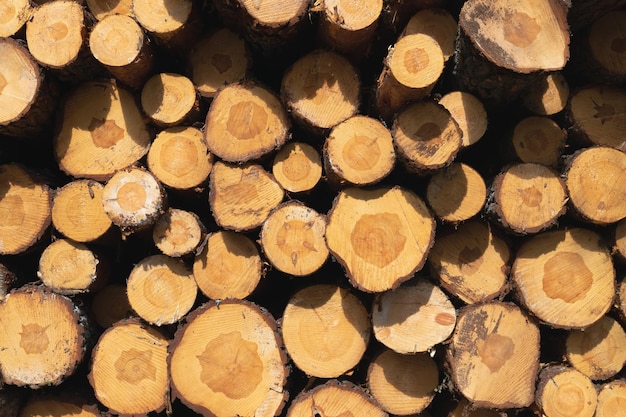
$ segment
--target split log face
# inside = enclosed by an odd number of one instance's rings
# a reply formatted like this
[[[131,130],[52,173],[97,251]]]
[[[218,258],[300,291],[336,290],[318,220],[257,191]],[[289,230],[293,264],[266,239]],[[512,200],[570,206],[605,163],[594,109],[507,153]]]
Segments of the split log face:
[[[339,184],[348,183],[361,186],[373,184],[380,181],[390,173],[395,165],[395,154],[391,132],[379,121],[370,117],[356,115],[339,124],[332,129],[324,144],[323,153],[327,176],[335,176]]]
[[[7,38],[16,34],[24,25],[32,14],[33,8],[29,0],[13,0],[3,5],[0,9],[0,37]]]
[[[325,240],[326,218],[314,210],[297,201],[293,200],[279,206],[271,212],[262,227],[260,235],[260,243],[269,262],[281,271],[294,276],[304,276],[309,275],[318,270],[327,260],[329,253]]]
[[[326,240],[331,253],[344,267],[352,284],[357,288],[367,292],[381,292],[395,287],[410,277],[423,266],[434,239],[435,221],[424,202],[413,192],[397,187],[381,187],[369,190],[349,188],[340,192],[329,211],[326,232]]]
[[[262,225],[269,215],[272,209],[280,204],[284,195],[284,191],[272,176],[259,165],[254,164],[234,165],[216,161],[210,176],[210,191],[209,198],[210,206],[217,224],[224,228],[237,231],[250,230]]]
[[[221,300],[230,298],[241,299],[245,298],[253,292],[262,278],[263,272],[263,263],[255,243],[245,235],[235,232],[222,230],[209,235],[202,252],[196,255],[193,266],[194,277],[198,286],[204,295],[213,300]]]
[[[367,383],[369,390],[374,398],[384,410],[395,415],[408,415],[414,413],[421,413],[431,402],[435,395],[435,390],[439,383],[439,371],[435,362],[427,353],[421,353],[410,355],[399,354],[390,350],[385,350],[374,358],[369,365],[367,377]]]
[[[214,98],[206,117],[205,132],[205,140],[210,151],[215,155],[228,162],[244,162],[256,159],[282,146],[289,138],[290,123],[286,113],[281,103],[273,93],[263,87],[250,83],[228,85],[219,91]]]
[[[287,413],[287,417],[307,417],[330,416],[353,417],[357,416],[362,417],[388,417],[387,413],[379,408],[362,389],[350,382],[340,382],[336,380],[332,380],[309,391],[301,393],[293,401]]]
[[[422,279],[414,283],[408,282],[395,289],[378,295],[374,301],[372,309],[372,321],[375,338],[394,351],[403,354],[412,354],[418,352],[425,352],[447,339],[454,329],[456,321],[456,310],[444,292],[436,286]]]
[[[462,147],[467,147],[479,141],[487,131],[488,119],[486,111],[481,101],[473,95],[467,92],[459,91],[453,91],[446,94],[440,99],[438,103],[448,110],[462,132]]]
[[[442,106],[429,99],[411,104],[399,113],[394,120],[392,134],[396,151],[400,161],[410,170],[418,174],[427,174],[450,164],[454,159],[462,144],[462,132],[448,111]]]
[[[161,73],[153,76],[144,84],[141,94],[141,102],[143,110],[147,115],[156,125],[166,127],[180,124],[184,121],[188,121],[193,113],[198,110],[198,103],[196,99],[196,91],[194,86],[190,79],[179,74],[171,73]]]
[[[101,20],[110,15],[124,15],[131,16],[131,12],[132,0],[116,0],[112,2],[108,0],[84,0],[89,10],[97,20]]]
[[[97,399],[113,413],[123,415],[146,415],[152,411],[161,411],[165,408],[169,385],[167,362],[168,348],[168,340],[159,332],[135,319],[129,319],[117,323],[108,329],[101,335],[92,352],[91,368],[88,377]]]
[[[606,380],[613,377],[622,370],[626,361],[626,333],[620,323],[608,316],[603,316],[594,323],[582,330],[570,330],[565,343],[567,360],[576,369],[593,380]]]
[[[360,82],[358,72],[346,58],[334,52],[322,50],[316,50],[300,58],[289,68],[284,73],[281,84],[281,99],[288,111],[299,121],[313,130],[328,129],[356,114],[359,106]]]
[[[213,155],[208,151],[202,131],[193,127],[176,126],[166,129],[157,134],[149,149],[147,157],[147,165],[150,170],[160,182],[171,188],[185,190],[200,186],[207,181],[213,165]]]
[[[304,192],[312,190],[318,183],[322,176],[322,162],[318,151],[313,147],[305,143],[295,142],[291,142],[286,144],[279,150],[274,158],[272,166],[272,173],[277,181],[286,191],[295,192]]]
[[[102,194],[104,186],[100,183],[92,180],[77,180],[68,183],[55,191],[51,213],[53,226],[66,237],[75,241],[83,243],[95,241],[105,235],[111,228],[112,222],[105,212],[102,203]]]
[[[50,225],[51,220],[52,192],[47,185],[42,185],[23,167],[17,164],[5,164],[0,166],[0,217],[0,254],[7,255],[22,253],[36,243]]]
[[[539,328],[514,304],[494,302],[467,306],[459,311],[457,323],[448,348],[448,356],[452,377],[456,387],[468,400],[477,406],[497,409],[527,407],[534,401],[535,381],[539,364]]]
[[[620,379],[604,384],[600,389],[598,395],[595,417],[624,417],[626,414],[626,409],[623,404],[626,404],[626,382],[624,379]]]
[[[213,97],[220,88],[226,85],[243,81],[250,65],[250,61],[247,44],[241,36],[227,28],[222,28],[202,38],[194,44],[189,56],[189,60],[191,68],[191,78],[199,94],[204,97]]]
[[[616,222],[626,217],[626,190],[623,186],[626,180],[626,154],[618,150],[604,147],[583,148],[572,156],[565,171],[566,183],[569,195],[570,203],[577,213],[587,220],[597,224],[604,225]]]
[[[456,21],[452,15],[444,9],[432,8],[424,8],[413,15],[406,25],[401,35],[402,36],[418,33],[424,34],[432,37],[439,45],[442,51],[445,63],[454,53],[454,46],[456,34],[458,26]]]
[[[68,96],[63,109],[63,119],[55,139],[54,148],[59,167],[68,174],[78,178],[91,178],[97,180],[109,179],[117,170],[123,169],[136,162],[148,152],[150,137],[143,119],[143,115],[137,106],[134,98],[129,91],[116,85],[115,80],[104,82],[87,82],[81,85]]]
[[[611,257],[598,234],[590,230],[579,228],[572,228],[541,233],[524,242],[519,249],[511,272],[511,276],[523,304],[542,321],[552,326],[562,328],[582,328],[590,325],[600,319],[612,305],[615,288],[615,273]]]
[[[130,305],[138,315],[149,323],[159,326],[177,322],[190,311],[195,301],[197,293],[197,286],[190,268],[180,261],[165,255],[154,255],[146,258],[137,263],[131,272],[127,280],[127,294]]]
[[[287,352],[297,367],[310,376],[325,378],[337,377],[351,370],[362,358],[370,338],[370,323],[367,311],[358,298],[347,290],[334,285],[319,284],[307,287],[294,294],[289,301],[283,314],[281,330]]]
[[[283,408],[287,393],[285,386],[287,375],[286,358],[282,349],[282,341],[276,330],[276,323],[270,314],[250,302],[235,300],[225,300],[220,303],[208,302],[188,315],[186,324],[178,330],[171,345],[169,363],[171,375],[173,396],[178,398],[191,409],[205,416],[227,417],[237,415],[267,417],[278,415]]]
[[[563,417],[568,416],[593,417],[596,409],[597,397],[596,389],[592,382],[587,376],[572,368],[554,365],[552,366],[547,366],[540,371],[538,379],[538,383],[535,402],[546,417]]]
[[[167,212],[162,215],[157,221],[154,226],[152,236],[156,247],[164,254],[171,257],[181,257],[192,253],[203,243],[206,233],[206,229],[197,215],[193,212],[177,209],[170,208]]]
[[[561,72],[548,72],[541,78],[531,85],[522,98],[522,102],[525,107],[536,115],[545,116],[554,115],[564,110],[569,100],[570,92],[568,82]]]
[[[577,91],[571,97],[569,109],[569,118],[572,124],[572,134],[578,136],[588,143],[612,147],[624,151],[626,150],[626,141],[623,136],[626,129],[626,89],[610,86],[591,86]]]
[[[4,330],[0,334],[0,371],[4,383],[28,387],[36,389],[45,385],[57,385],[74,372],[83,357],[86,331],[84,320],[74,303],[68,298],[34,286],[26,286],[11,292],[0,305],[0,321]]]
[[[437,238],[430,252],[428,260],[431,268],[441,284],[448,292],[469,304],[492,300],[505,293],[507,285],[508,267],[511,257],[511,252],[506,242],[492,232],[491,224],[478,220],[474,220],[460,225],[457,229],[450,233]]]
[[[504,169],[494,180],[492,185],[493,201],[494,205],[488,209],[495,211],[498,221],[507,229],[520,234],[535,233],[553,226],[561,215],[565,213],[568,198],[565,184],[558,174],[547,167],[539,164],[526,163],[524,164],[516,164]]]
[[[528,73],[540,70],[558,70],[564,67],[569,57],[569,35],[566,20],[567,8],[555,0],[533,0],[520,4],[514,0],[505,0],[496,4],[481,0],[472,0],[464,3],[459,16],[459,26],[469,36],[474,44],[487,59],[496,65],[520,73]]]
[[[541,164],[546,166],[555,167],[559,165],[566,142],[566,132],[558,124],[548,117],[531,116],[524,119],[517,123],[513,131],[511,140],[513,145],[514,152],[518,159],[525,163],[534,163]]]

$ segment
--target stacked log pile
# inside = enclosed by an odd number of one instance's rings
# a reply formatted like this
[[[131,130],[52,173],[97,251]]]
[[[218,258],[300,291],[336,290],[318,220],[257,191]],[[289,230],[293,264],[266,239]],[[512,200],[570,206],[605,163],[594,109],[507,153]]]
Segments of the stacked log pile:
[[[417,416],[423,417],[534,416],[626,416],[626,92],[626,2],[622,0],[498,0],[323,0],[116,0],[0,1],[0,417],[57,416],[251,416],[260,417]]]

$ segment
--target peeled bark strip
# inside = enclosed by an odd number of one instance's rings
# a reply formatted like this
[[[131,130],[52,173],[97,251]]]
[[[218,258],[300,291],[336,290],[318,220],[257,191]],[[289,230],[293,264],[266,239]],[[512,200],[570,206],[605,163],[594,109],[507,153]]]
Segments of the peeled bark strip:
[[[593,417],[596,408],[597,398],[596,388],[588,377],[576,370],[565,366],[551,365],[543,368],[540,372],[538,378],[538,383],[535,398],[535,402],[537,406],[543,413],[547,417],[568,416]]]
[[[438,43],[430,36],[420,32],[400,37],[396,43],[390,48],[384,63],[384,67],[378,79],[376,89],[376,109],[379,115],[387,121],[391,120],[397,111],[406,103],[423,99],[429,95],[443,71],[444,65],[443,53]]]
[[[511,140],[514,152],[518,159],[524,163],[535,163],[551,167],[556,167],[560,164],[562,154],[566,144],[566,133],[553,119],[546,117],[532,116],[523,119],[515,125],[512,135]]]
[[[624,131],[626,131],[626,89],[612,86],[591,86],[577,90],[572,96],[568,111],[568,116],[571,123],[571,136],[580,140],[587,144],[607,146],[626,151],[626,139],[624,139]]]
[[[282,316],[282,334],[287,352],[297,367],[309,376],[324,378],[333,378],[345,374],[358,364],[366,350],[370,337],[370,322],[367,310],[356,296],[347,290],[334,285],[318,284],[309,286],[297,292],[290,299]]]
[[[359,186],[370,185],[378,182],[390,174],[394,167],[396,158],[391,134],[387,128],[379,121],[370,117],[357,115],[350,118],[339,124],[332,129],[324,144],[323,153],[326,175],[333,181],[341,185],[346,183]]]
[[[316,417],[321,416],[364,417],[388,417],[387,413],[379,408],[365,391],[361,388],[348,381],[340,382],[336,380],[330,380],[324,384],[316,387],[311,390],[300,393],[292,402],[287,413],[287,417]]]
[[[65,239],[58,239],[45,248],[40,258],[37,275],[45,286],[57,293],[67,295],[72,295],[90,291],[104,284],[108,278],[98,256],[84,244]]]
[[[425,352],[447,339],[454,329],[456,321],[456,310],[444,292],[421,276],[415,283],[408,282],[395,289],[378,295],[373,302],[372,313],[372,324],[376,339],[394,351],[403,354],[412,354],[418,352]]]
[[[197,8],[197,4],[191,0],[178,0],[175,4],[171,4],[168,0],[132,0],[132,13],[137,22],[150,33],[157,44],[175,53],[183,51],[191,44],[195,41],[202,28],[202,22]]]
[[[626,189],[623,185],[626,180],[626,154],[618,150],[604,147],[583,148],[572,156],[565,171],[566,183],[569,195],[569,202],[576,212],[586,220],[596,224],[605,225],[616,222],[626,217]]]
[[[155,329],[142,323],[137,319],[129,319],[118,322],[103,333],[92,351],[91,366],[88,378],[97,399],[113,413],[124,415],[145,415],[153,411],[159,412],[165,408],[169,389],[169,376],[167,364],[168,348],[168,340]]]
[[[620,372],[626,362],[626,333],[619,322],[608,316],[603,316],[585,329],[569,331],[565,345],[566,350],[565,354],[570,364],[579,371],[593,380],[607,380]]]
[[[26,25],[26,38],[29,50],[33,57],[42,65],[51,69],[62,80],[72,82],[94,78],[104,72],[90,53],[87,44],[87,33],[91,23],[83,8],[78,2],[70,0],[57,0],[41,5],[35,9]]]
[[[197,288],[191,269],[179,260],[163,255],[152,255],[138,262],[131,271],[127,281],[127,292],[129,304],[136,313],[147,322],[158,326],[175,323],[188,313],[196,300]]]
[[[167,212],[162,215],[157,221],[154,226],[152,236],[156,247],[164,254],[171,257],[181,257],[193,253],[203,243],[206,236],[206,229],[199,217],[194,212],[171,208]]]
[[[430,252],[428,261],[434,276],[438,278],[440,283],[448,292],[469,304],[492,300],[504,294],[507,289],[507,280],[511,255],[511,250],[505,241],[493,233],[491,225],[485,221],[474,220],[462,224],[456,229],[450,233],[438,236]]]
[[[439,384],[439,372],[436,362],[426,353],[411,355],[399,354],[390,350],[384,350],[370,362],[367,375],[367,385],[371,394],[384,410],[395,415],[405,415],[421,413],[431,402],[435,396],[435,391]]]
[[[448,358],[453,381],[457,389],[471,402],[478,407],[495,408],[499,409],[527,407],[534,401],[535,383],[539,365],[540,342],[538,326],[533,322],[514,304],[495,302],[467,306],[460,310],[455,330],[448,348]]]
[[[207,181],[213,165],[213,156],[207,148],[202,131],[193,127],[176,126],[166,129],[157,134],[151,145],[147,155],[147,166],[154,176],[163,184],[174,189],[186,190],[201,186]]]
[[[0,37],[7,38],[16,34],[24,25],[32,14],[33,8],[29,0],[11,0],[13,1],[7,2],[0,7]]]
[[[281,147],[289,138],[290,123],[287,114],[278,98],[269,90],[253,83],[234,84],[226,86],[217,93],[212,102],[206,118],[205,129],[205,140],[210,151],[215,155],[228,162],[245,162],[257,159]]]
[[[495,3],[482,0],[472,0],[464,3],[460,11],[459,20],[460,33],[457,39],[457,51],[456,72],[463,89],[476,94],[482,99],[491,104],[511,101],[530,85],[534,83],[537,75],[542,71],[555,71],[563,68],[569,57],[569,34],[566,20],[567,10],[565,3],[558,0],[535,0],[520,4],[514,0],[508,0]]]
[[[540,78],[528,88],[522,98],[522,102],[525,107],[536,115],[543,116],[547,116],[554,115],[564,110],[568,103],[570,94],[569,85],[566,79],[561,72],[548,72]]]
[[[199,102],[196,96],[196,91],[194,86],[190,79],[179,74],[171,73],[160,73],[153,76],[144,84],[141,94],[141,102],[143,110],[153,123],[161,127],[165,127],[182,124],[191,124],[199,118]]]
[[[32,136],[41,134],[50,128],[56,106],[57,94],[56,87],[49,79],[45,79],[39,67],[26,48],[16,40],[9,38],[0,38],[0,80],[0,134],[12,136]]]
[[[14,163],[0,165],[0,215],[0,255],[11,255],[22,253],[35,244],[47,229],[51,222],[52,192],[48,186],[40,183],[29,171],[22,166]]]
[[[40,398],[30,398],[23,406],[19,414],[15,414],[15,416],[24,417],[51,416],[95,417],[101,417],[101,411],[94,405],[81,403],[78,399],[71,400],[59,399],[48,396]]]
[[[39,287],[25,286],[11,292],[0,305],[0,320],[3,330],[0,334],[0,372],[4,383],[36,389],[46,385],[57,385],[73,373],[83,358],[86,332],[84,318],[70,299]]]
[[[126,285],[118,284],[109,284],[98,291],[94,296],[91,305],[91,311],[97,324],[101,327],[105,329],[111,326],[116,322],[128,317],[134,313],[128,301],[126,290]]]
[[[439,45],[442,51],[445,63],[454,53],[455,49],[454,45],[458,26],[456,20],[447,10],[433,7],[429,7],[421,10],[414,14],[408,22],[400,36],[405,36],[410,34],[419,33],[431,36]]]
[[[402,282],[408,279],[423,266],[434,239],[435,221],[428,209],[419,196],[396,185],[395,187],[380,187],[369,190],[350,188],[339,192],[327,217],[326,240],[331,253],[344,267],[351,282],[356,288],[368,292],[381,292],[396,287]]]
[[[348,2],[337,0],[328,0],[323,2],[318,29],[319,36],[327,46],[345,55],[358,60],[368,55],[371,43],[374,38],[383,4],[383,0],[353,0]]]
[[[240,82],[245,78],[251,65],[247,42],[239,34],[227,28],[221,28],[206,35],[196,42],[189,53],[189,61],[191,68],[191,78],[199,94],[204,97],[213,97],[219,89],[226,85]]]
[[[511,277],[515,285],[522,303],[536,316],[544,322],[554,327],[565,328],[581,328],[591,325],[602,317],[612,305],[615,288],[615,273],[611,257],[606,246],[602,244],[598,234],[590,230],[579,228],[572,228],[541,233],[524,242],[518,251],[511,273]]]
[[[312,190],[320,181],[322,174],[322,160],[317,150],[313,147],[305,143],[297,142],[291,142],[286,144],[279,150],[274,158],[272,166],[272,173],[276,180],[286,191],[293,192],[304,192]]]
[[[218,304],[212,301],[203,305],[190,314],[185,325],[178,330],[171,344],[169,362],[173,395],[194,411],[204,416],[217,416],[222,417],[238,415],[265,417],[277,416],[281,411],[288,393],[285,387],[288,371],[282,341],[277,331],[273,317],[263,309],[249,302],[240,300],[224,300]]]
[[[69,175],[79,178],[89,178],[97,180],[107,180],[117,171],[128,167],[136,162],[147,153],[150,143],[150,137],[140,110],[137,106],[134,98],[128,90],[118,87],[114,80],[101,82],[95,81],[83,83],[67,97],[63,110],[63,118],[55,138],[54,149],[59,168]]]
[[[347,59],[334,52],[323,50],[316,50],[301,57],[289,68],[284,72],[281,84],[281,99],[287,109],[295,119],[309,128],[317,132],[331,128],[357,113],[359,107],[360,81],[357,69],[351,65]]]
[[[210,299],[219,300],[232,298],[237,299],[244,299],[255,290],[263,275],[264,266],[255,243],[245,235],[236,232],[220,230],[209,235],[201,253],[196,254],[193,265],[193,272],[196,283],[204,295]]]
[[[554,225],[559,217],[565,213],[568,195],[564,182],[555,171],[543,165],[532,163],[514,164],[500,172],[493,181],[488,209],[496,215],[499,222],[510,231],[520,234],[536,233]]]
[[[282,202],[284,191],[272,176],[259,165],[254,164],[234,165],[216,161],[210,176],[210,186],[209,201],[211,210],[218,225],[224,228],[239,231],[253,229],[263,224],[272,209]]]
[[[626,381],[623,379],[619,379],[607,383],[601,386],[598,393],[596,410],[595,413],[595,417],[610,417],[623,416],[624,410],[623,404],[626,402]]]
[[[469,93],[460,91],[453,91],[444,95],[438,102],[441,105],[448,110],[462,132],[462,147],[467,147],[479,141],[486,132],[488,124],[488,119],[486,111],[481,101],[473,95]]]
[[[119,171],[107,182],[103,189],[102,200],[104,211],[114,224],[120,228],[123,234],[128,235],[153,225],[167,209],[167,197],[162,187],[153,175],[142,169],[134,168]]]
[[[325,239],[326,218],[314,210],[295,200],[292,200],[279,206],[272,211],[262,226],[260,236],[260,243],[265,254],[270,263],[279,270],[288,274],[296,276],[305,276],[314,273],[326,262],[329,254]]]
[[[93,27],[89,38],[90,50],[94,57],[118,80],[134,89],[141,88],[153,70],[154,60],[152,44],[138,23],[130,16],[123,14],[105,16]]]
[[[66,237],[77,242],[85,243],[95,241],[104,236],[111,228],[112,224],[111,220],[104,211],[102,200],[103,185],[93,180],[76,180],[68,183],[55,191],[51,214],[53,227]]]
[[[448,110],[431,100],[426,100],[410,104],[394,118],[392,133],[397,155],[407,169],[418,174],[428,174],[451,163],[462,145],[462,132]]]
[[[132,4],[132,0],[116,0],[112,1],[108,0],[84,0],[89,10],[97,20],[101,20],[110,15],[126,15],[131,16],[132,14],[131,8]]]
[[[487,194],[486,186],[483,179],[478,172],[468,165],[461,163],[454,163],[434,174],[429,181],[426,193],[426,200],[438,218],[446,222],[456,223],[467,220],[479,213],[482,209],[486,200]]]

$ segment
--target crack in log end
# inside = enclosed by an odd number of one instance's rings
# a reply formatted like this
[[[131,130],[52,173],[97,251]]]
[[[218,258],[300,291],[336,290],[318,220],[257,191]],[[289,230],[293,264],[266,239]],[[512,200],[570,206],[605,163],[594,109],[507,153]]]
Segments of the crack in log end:
[[[101,120],[93,117],[87,129],[91,132],[91,137],[94,145],[99,148],[111,148],[124,138],[125,130],[119,127],[114,120]]]
[[[118,191],[116,200],[120,208],[125,211],[131,213],[141,210],[146,205],[147,196],[145,188],[141,185],[133,182],[130,182],[123,185]]]
[[[149,350],[140,350],[132,348],[131,349],[123,351],[115,362],[114,366],[117,372],[116,376],[118,380],[126,382],[133,385],[136,385],[142,381],[148,379],[152,381],[156,381],[156,368],[152,362],[152,358],[153,352]]]
[[[265,109],[252,101],[244,101],[234,105],[229,109],[228,118],[226,124],[228,132],[237,139],[244,140],[254,139],[265,131],[268,125],[268,115]]]
[[[404,249],[407,240],[406,236],[402,233],[403,226],[399,216],[394,213],[380,213],[375,215],[363,215],[356,223],[351,234],[351,241],[355,254],[367,263],[383,268],[390,264],[398,258]]]
[[[553,299],[560,299],[567,303],[574,303],[585,298],[587,294],[591,289],[593,285],[593,274],[587,266],[584,260],[578,253],[572,252],[559,252],[551,257],[544,265],[543,290],[547,296]]]

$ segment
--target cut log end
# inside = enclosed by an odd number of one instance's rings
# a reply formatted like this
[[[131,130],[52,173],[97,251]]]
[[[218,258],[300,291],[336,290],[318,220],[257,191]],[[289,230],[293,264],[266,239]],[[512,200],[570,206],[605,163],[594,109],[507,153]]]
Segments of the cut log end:
[[[558,124],[548,117],[531,116],[524,119],[517,123],[513,131],[511,140],[513,145],[514,152],[518,159],[525,163],[535,163],[553,167],[557,167],[560,163],[562,154],[566,144],[566,134],[564,130],[560,128]]]
[[[141,94],[141,102],[143,110],[154,123],[160,126],[171,126],[180,124],[187,119],[197,107],[196,92],[195,88],[191,80],[184,76],[173,73],[161,73],[153,76],[144,84]]]
[[[560,72],[550,72],[531,85],[522,98],[522,102],[525,107],[536,115],[543,116],[547,116],[554,115],[564,110],[568,102],[570,94],[569,85],[564,75]]]
[[[160,217],[154,225],[152,234],[153,240],[158,249],[164,254],[171,257],[181,257],[193,253],[203,243],[207,230],[197,215],[193,212],[171,208]]]
[[[319,152],[312,146],[305,143],[297,142],[290,142],[285,145],[279,150],[274,158],[272,166],[272,173],[276,180],[286,191],[293,192],[306,192],[312,190],[320,181],[322,177],[322,161]]]
[[[539,374],[535,402],[538,407],[547,416],[563,416],[572,415],[590,417],[594,416],[597,403],[597,396],[596,389],[591,380],[586,376],[575,369],[564,366],[551,365],[543,368]]]
[[[448,110],[462,132],[462,147],[467,147],[479,141],[486,132],[488,124],[488,119],[486,111],[481,101],[473,95],[467,92],[457,91],[453,91],[446,94],[437,102]]]

